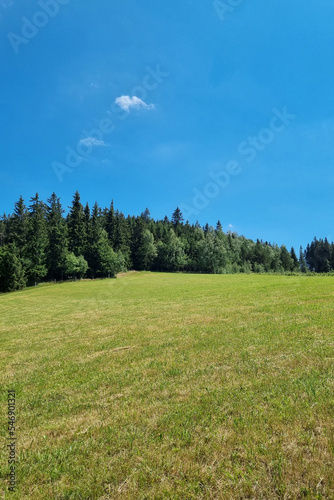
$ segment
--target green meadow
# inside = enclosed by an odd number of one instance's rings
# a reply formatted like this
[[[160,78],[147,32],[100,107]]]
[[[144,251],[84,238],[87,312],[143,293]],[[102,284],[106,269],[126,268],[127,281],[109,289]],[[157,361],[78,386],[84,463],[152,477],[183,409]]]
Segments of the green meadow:
[[[146,499],[334,499],[334,276],[216,275],[131,273],[112,279],[44,285],[0,296],[1,458],[1,498],[17,500]],[[8,467],[7,390],[12,388],[16,391],[16,492],[8,491]]]

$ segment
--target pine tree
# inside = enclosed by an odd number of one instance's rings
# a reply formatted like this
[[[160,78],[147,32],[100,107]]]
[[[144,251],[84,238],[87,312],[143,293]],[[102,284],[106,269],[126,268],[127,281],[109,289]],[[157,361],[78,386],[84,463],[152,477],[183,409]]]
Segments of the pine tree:
[[[6,234],[6,226],[7,218],[5,214],[1,217],[0,222],[0,247],[4,246],[6,239],[7,235]]]
[[[184,220],[183,216],[178,206],[173,213],[172,218],[171,220],[175,230]]]
[[[145,221],[143,222],[149,223],[151,219],[150,212],[148,208],[146,208],[144,212],[142,212],[140,217]]]
[[[26,286],[26,279],[24,270],[20,256],[17,248],[14,243],[0,248],[0,292],[9,292],[22,289]]]
[[[87,248],[85,256],[88,263],[90,273],[93,278],[97,275],[100,269],[100,254],[99,249],[100,241],[102,230],[102,226],[100,218],[100,211],[97,203],[95,203],[93,208],[91,218],[87,230]]]
[[[59,199],[54,192],[47,201],[48,205],[46,207],[46,217],[48,234],[47,257],[48,278],[62,281],[65,271],[66,259],[68,243],[67,232],[67,226],[62,215],[64,212]]]
[[[305,259],[305,257],[302,246],[300,246],[299,259],[299,265],[301,272],[305,273],[307,271],[307,267]]]
[[[134,269],[138,270],[142,270],[144,269],[140,253],[140,249],[142,246],[145,227],[145,222],[141,217],[137,217],[134,224],[133,233],[131,244],[131,258]]]
[[[115,214],[115,241],[114,250],[123,254],[127,269],[131,266],[131,231],[129,225],[129,221],[125,218],[123,213],[117,210]]]
[[[110,243],[113,249],[114,247],[115,249],[115,234],[116,220],[113,200],[112,199],[106,218],[106,226],[105,228],[107,232]]]
[[[86,242],[85,219],[82,205],[80,201],[80,196],[78,191],[75,192],[72,203],[68,217],[68,226],[69,244],[69,248],[70,252],[73,252],[76,256],[83,255],[85,251]]]
[[[27,260],[27,266],[28,284],[37,284],[47,275],[46,258],[46,252],[48,240],[45,216],[45,205],[39,198],[38,193],[30,200],[28,224],[26,256]]]
[[[217,233],[221,233],[222,231],[222,225],[220,221],[221,220],[218,220],[216,226],[216,231]]]
[[[291,270],[298,270],[299,266],[299,264],[297,256],[295,252],[294,247],[292,247],[290,253],[291,259],[292,257],[293,265],[293,269]]]
[[[280,258],[282,266],[285,271],[292,271],[294,266],[294,262],[290,254],[290,253],[284,245],[281,246],[280,254]]]
[[[15,244],[20,256],[24,258],[27,243],[28,229],[28,211],[23,199],[21,195],[19,199],[14,205],[14,212],[12,217],[7,220],[7,241]]]

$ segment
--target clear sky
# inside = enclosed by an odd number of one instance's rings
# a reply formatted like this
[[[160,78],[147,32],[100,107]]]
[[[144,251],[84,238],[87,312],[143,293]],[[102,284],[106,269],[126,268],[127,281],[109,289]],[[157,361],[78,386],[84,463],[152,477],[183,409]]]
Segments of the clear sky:
[[[135,0],[0,0],[0,115],[1,135],[0,212],[11,212],[21,193],[27,203],[37,191],[44,202],[54,190],[66,209],[78,189],[83,201],[109,207],[111,199],[124,214],[139,215],[147,206],[155,219],[170,216],[179,205],[190,222],[215,224],[219,218],[225,230],[232,229],[248,237],[297,247],[311,241],[314,236],[333,238],[334,137],[334,4],[328,0],[278,0],[221,0]]]

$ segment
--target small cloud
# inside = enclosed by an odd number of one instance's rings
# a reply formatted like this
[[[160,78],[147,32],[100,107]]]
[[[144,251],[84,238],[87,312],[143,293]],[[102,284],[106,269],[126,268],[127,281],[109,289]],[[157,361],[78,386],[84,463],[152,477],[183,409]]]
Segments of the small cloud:
[[[99,140],[93,137],[85,137],[80,140],[80,144],[82,144],[86,146],[106,146],[106,144],[103,140]]]
[[[235,227],[231,224],[229,224],[228,227],[229,229],[233,229]]]
[[[139,98],[135,96],[132,97],[124,95],[123,96],[116,98],[115,102],[119,107],[128,112],[132,109],[148,109],[146,110],[154,109],[154,104],[147,104],[142,100]]]

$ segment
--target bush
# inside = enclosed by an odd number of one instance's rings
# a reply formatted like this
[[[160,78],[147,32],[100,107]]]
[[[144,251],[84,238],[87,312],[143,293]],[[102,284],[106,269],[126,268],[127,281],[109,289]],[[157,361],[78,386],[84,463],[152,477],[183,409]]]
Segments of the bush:
[[[66,274],[70,277],[79,278],[79,279],[83,277],[86,273],[88,268],[88,264],[87,262],[81,254],[78,258],[73,254],[75,253],[68,253],[66,257],[66,263],[65,267],[66,269]]]

